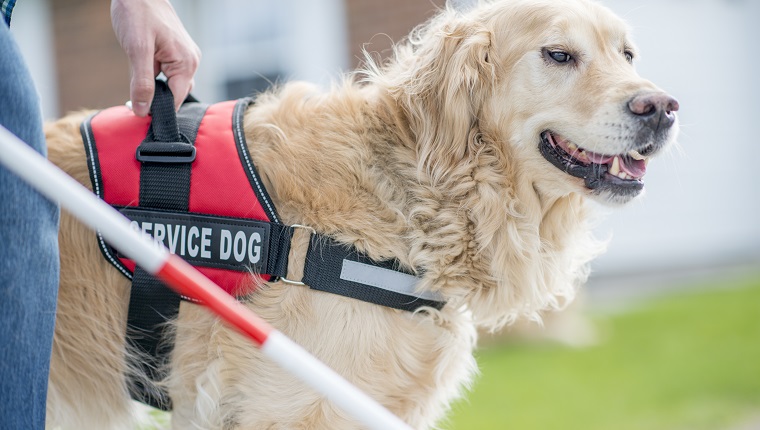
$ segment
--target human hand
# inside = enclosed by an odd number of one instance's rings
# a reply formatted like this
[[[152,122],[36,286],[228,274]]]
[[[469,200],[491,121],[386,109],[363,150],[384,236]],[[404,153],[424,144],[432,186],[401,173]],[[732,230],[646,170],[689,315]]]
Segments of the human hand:
[[[154,79],[162,71],[167,78],[169,87],[172,91],[177,110],[194,85],[193,77],[200,61],[200,51],[185,29],[168,0],[112,0],[111,5],[112,24],[118,40],[128,56],[131,69],[130,96],[134,113],[138,116],[145,117],[149,112],[154,92]]]

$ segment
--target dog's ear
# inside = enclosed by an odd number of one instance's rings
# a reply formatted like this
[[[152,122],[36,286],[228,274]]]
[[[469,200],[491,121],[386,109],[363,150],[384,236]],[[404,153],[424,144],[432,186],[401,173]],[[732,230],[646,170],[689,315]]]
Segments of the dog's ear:
[[[411,126],[417,140],[418,167],[429,175],[434,184],[448,175],[452,169],[463,161],[479,136],[478,129],[478,117],[485,95],[495,80],[495,70],[491,56],[492,33],[471,18],[451,12],[443,14],[441,22],[433,22],[413,33],[409,41],[414,50],[412,55],[413,63],[401,88]]]

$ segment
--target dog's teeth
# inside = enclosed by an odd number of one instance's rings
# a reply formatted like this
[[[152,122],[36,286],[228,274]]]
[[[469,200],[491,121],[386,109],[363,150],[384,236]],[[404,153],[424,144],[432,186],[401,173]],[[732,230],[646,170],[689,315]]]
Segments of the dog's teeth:
[[[578,146],[577,145],[573,143],[569,143],[567,147],[568,147],[569,150],[574,152],[578,150]]]
[[[617,176],[620,172],[620,161],[618,156],[617,156],[615,157],[614,157],[612,165],[609,171],[610,174]]]
[[[637,151],[636,150],[632,150],[628,152],[628,155],[635,160],[646,160],[647,158],[642,155]]]
[[[645,166],[649,166],[648,165],[650,161],[650,159],[649,158],[645,158],[644,160]]]

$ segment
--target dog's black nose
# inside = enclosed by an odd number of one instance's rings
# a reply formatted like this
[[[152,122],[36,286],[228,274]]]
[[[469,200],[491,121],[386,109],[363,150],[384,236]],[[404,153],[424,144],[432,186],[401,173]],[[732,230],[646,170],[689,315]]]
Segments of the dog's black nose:
[[[679,109],[679,104],[677,100],[670,96],[664,93],[644,93],[636,96],[629,101],[627,105],[630,112],[642,121],[643,125],[648,127],[655,131],[662,130],[666,130],[672,126],[675,121],[675,116],[674,112]]]

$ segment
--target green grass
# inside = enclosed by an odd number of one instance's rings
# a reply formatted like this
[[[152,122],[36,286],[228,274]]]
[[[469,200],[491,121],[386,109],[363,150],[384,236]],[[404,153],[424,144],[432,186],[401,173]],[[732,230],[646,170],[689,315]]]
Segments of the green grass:
[[[760,275],[749,279],[731,281],[729,287],[658,299],[642,305],[639,309],[616,315],[592,317],[604,338],[598,345],[583,349],[521,343],[487,349],[477,354],[482,373],[466,400],[456,404],[445,428],[455,430],[517,429],[524,430],[611,430],[658,430],[723,430],[739,424],[760,412]]]

